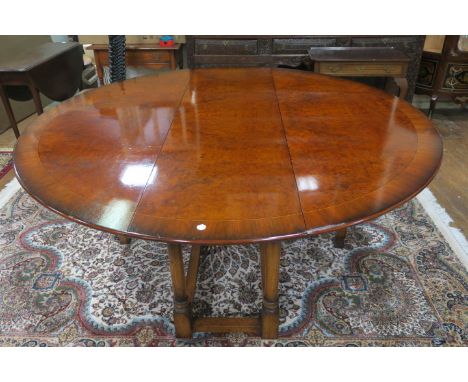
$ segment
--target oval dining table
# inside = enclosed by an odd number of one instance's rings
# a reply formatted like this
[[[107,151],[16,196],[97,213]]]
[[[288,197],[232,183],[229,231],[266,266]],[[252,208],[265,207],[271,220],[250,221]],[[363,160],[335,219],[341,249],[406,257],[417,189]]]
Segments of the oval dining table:
[[[429,120],[409,103],[384,92],[359,83],[297,70],[266,68],[215,68],[176,71],[124,81],[79,94],[40,115],[19,139],[14,152],[14,164],[17,177],[23,188],[38,202],[68,219],[122,237],[167,242],[174,296],[174,324],[177,338],[190,338],[193,332],[245,332],[271,339],[278,337],[278,293],[281,241],[337,231],[335,245],[343,247],[347,227],[372,219],[405,203],[427,186],[439,167],[442,155],[442,140]],[[195,291],[201,247],[232,244],[259,243],[264,307],[258,317],[192,317],[191,306]],[[192,244],[191,256],[185,273],[181,244]]]

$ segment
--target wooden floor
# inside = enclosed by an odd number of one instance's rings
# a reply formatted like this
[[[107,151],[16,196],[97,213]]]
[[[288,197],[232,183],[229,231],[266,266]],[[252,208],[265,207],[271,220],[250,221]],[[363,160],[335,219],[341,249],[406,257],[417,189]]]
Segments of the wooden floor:
[[[433,118],[437,125],[444,141],[444,155],[441,167],[438,174],[429,187],[439,202],[447,211],[454,221],[453,226],[461,229],[466,237],[468,237],[468,109],[463,111],[459,110],[447,109],[435,114]],[[443,119],[446,121],[442,124],[437,122]]]
[[[468,109],[451,103],[439,102],[433,118],[444,140],[444,155],[442,165],[437,175],[429,187],[439,202],[443,206],[454,221],[453,226],[462,230],[465,236],[468,237]],[[10,129],[0,135],[0,148],[14,147],[16,141],[13,131]],[[429,98],[424,96],[415,96],[414,105],[426,111],[429,103]],[[22,133],[38,116],[32,115],[19,124],[19,129]],[[11,171],[0,180],[0,189],[15,176]]]

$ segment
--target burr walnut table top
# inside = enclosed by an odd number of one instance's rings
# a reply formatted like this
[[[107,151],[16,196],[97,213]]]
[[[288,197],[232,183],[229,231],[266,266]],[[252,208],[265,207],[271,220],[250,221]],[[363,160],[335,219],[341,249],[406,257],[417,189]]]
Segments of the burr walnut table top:
[[[209,244],[231,244],[291,238],[337,230],[380,215],[412,198],[430,182],[440,164],[442,152],[441,139],[429,120],[420,112],[404,101],[362,84],[303,71],[264,68],[183,70],[129,80],[86,92],[66,101],[42,115],[19,140],[15,152],[15,170],[20,183],[40,203],[68,218],[95,228],[119,234],[161,241]]]

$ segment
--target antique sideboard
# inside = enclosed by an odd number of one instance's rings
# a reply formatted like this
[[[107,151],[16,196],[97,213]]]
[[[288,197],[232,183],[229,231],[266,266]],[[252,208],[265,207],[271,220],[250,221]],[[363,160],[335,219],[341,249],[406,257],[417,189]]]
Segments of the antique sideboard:
[[[410,59],[406,76],[408,83],[408,92],[406,99],[410,101],[413,97],[416,80],[424,42],[424,36],[280,36],[268,36],[264,35],[250,36],[202,36],[190,35],[186,37],[187,61],[189,68],[226,67],[269,66],[273,67],[282,66],[289,66],[313,70],[313,64],[308,55],[308,48],[317,47],[393,47],[405,53]]]

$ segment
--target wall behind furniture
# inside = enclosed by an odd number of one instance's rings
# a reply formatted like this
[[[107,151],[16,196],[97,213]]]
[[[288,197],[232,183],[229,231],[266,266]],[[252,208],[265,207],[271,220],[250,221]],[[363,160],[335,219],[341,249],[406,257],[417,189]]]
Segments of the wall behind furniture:
[[[446,36],[444,35],[429,35],[427,36],[426,37],[425,42],[423,50],[427,52],[440,53],[442,52],[443,48],[444,41]]]
[[[5,35],[0,35],[0,64],[5,63],[12,57],[33,46],[39,45],[45,42],[50,42],[52,37],[39,35],[33,36],[17,36],[13,35],[9,36]],[[22,102],[10,100],[16,120],[19,121],[27,117],[35,112],[33,100]],[[0,134],[9,127],[9,121],[2,104],[0,102]],[[48,105],[52,101],[41,94],[41,98],[44,106]]]

